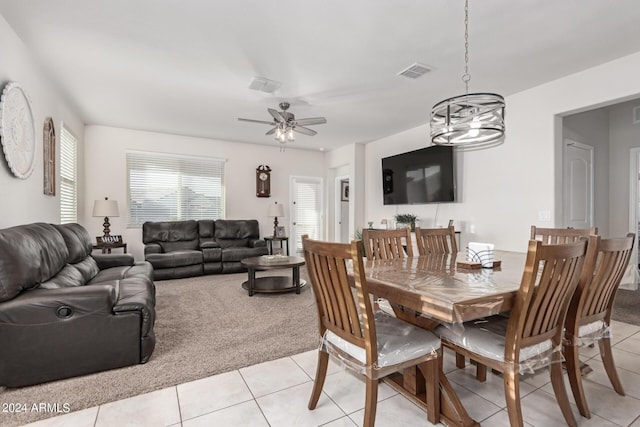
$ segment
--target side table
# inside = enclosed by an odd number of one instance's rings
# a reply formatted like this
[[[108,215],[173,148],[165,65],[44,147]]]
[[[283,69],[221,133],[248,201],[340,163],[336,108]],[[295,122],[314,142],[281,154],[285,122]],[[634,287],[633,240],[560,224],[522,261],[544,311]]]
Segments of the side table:
[[[111,254],[111,250],[115,248],[123,248],[125,255],[127,252],[127,243],[124,243],[120,242],[122,243],[104,244],[95,244],[91,247],[94,249],[100,249],[104,255],[106,253]]]
[[[280,244],[280,248],[284,250],[286,247],[286,255],[289,256],[289,246],[288,242],[289,238],[285,236],[280,237],[278,236],[268,236],[264,237],[265,242],[266,240],[268,250],[268,254],[271,255],[273,254],[273,242],[277,240]]]

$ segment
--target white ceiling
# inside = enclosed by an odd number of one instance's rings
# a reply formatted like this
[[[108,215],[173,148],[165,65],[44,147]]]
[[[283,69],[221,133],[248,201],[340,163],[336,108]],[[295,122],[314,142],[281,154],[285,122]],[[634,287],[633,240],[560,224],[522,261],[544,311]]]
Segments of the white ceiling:
[[[461,79],[464,63],[464,0],[28,0],[0,0],[0,12],[87,123],[277,146],[273,137],[264,135],[270,126],[236,121],[240,117],[271,121],[266,109],[286,100],[292,104],[290,109],[298,118],[325,116],[329,123],[311,127],[319,132],[313,137],[297,134],[293,147],[307,149],[332,149],[346,144],[372,141],[428,122],[430,109],[435,102],[465,92]],[[636,0],[470,0],[470,92],[497,92],[505,96],[640,50],[640,8]],[[254,75],[283,82],[276,94],[265,94],[247,88]],[[435,69],[418,80],[403,79],[395,74],[417,61]]]

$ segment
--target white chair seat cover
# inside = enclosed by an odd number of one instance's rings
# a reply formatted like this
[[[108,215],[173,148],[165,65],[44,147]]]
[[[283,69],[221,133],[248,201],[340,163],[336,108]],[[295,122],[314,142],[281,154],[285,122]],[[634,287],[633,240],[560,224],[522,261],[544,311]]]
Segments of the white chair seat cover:
[[[497,315],[476,321],[466,322],[462,331],[454,330],[441,325],[433,331],[443,339],[487,358],[504,362],[506,330],[509,318]],[[520,372],[531,372],[550,363],[550,355],[554,351],[552,340],[546,341],[530,346],[520,348]]]
[[[403,363],[407,361],[416,359],[432,353],[435,358],[440,345],[440,339],[433,333],[410,324],[381,312],[376,312],[374,315],[377,337],[378,362],[377,367],[382,368]],[[327,330],[323,339],[323,345],[332,346],[354,358],[364,366],[366,362],[366,354],[365,349],[357,346],[343,339],[332,332]]]

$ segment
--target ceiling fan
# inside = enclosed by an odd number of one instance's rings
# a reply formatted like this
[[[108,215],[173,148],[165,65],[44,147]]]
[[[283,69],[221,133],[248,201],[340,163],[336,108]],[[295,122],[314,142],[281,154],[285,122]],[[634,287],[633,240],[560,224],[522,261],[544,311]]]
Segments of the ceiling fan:
[[[273,128],[267,131],[265,135],[271,135],[275,134],[275,139],[283,144],[287,141],[294,141],[293,131],[312,136],[318,133],[314,130],[310,129],[304,126],[328,123],[325,117],[320,117],[296,119],[294,114],[287,111],[291,105],[287,102],[281,102],[279,105],[282,111],[278,111],[274,109],[268,108],[267,110],[273,118],[273,121],[268,121],[240,118],[237,120],[248,122],[271,125]]]

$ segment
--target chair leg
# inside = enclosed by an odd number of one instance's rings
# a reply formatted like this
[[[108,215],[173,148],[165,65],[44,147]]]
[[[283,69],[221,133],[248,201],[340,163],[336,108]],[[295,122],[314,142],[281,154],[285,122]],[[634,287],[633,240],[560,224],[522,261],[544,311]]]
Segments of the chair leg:
[[[322,351],[318,351],[318,359],[316,372],[312,394],[309,401],[308,405],[308,409],[312,410],[315,409],[322,391],[324,383],[326,376],[329,358],[329,354]]]
[[[591,418],[582,382],[582,377],[581,366],[579,358],[579,347],[576,345],[564,345],[564,352],[566,369],[573,395],[577,406],[581,415],[586,418]]]
[[[572,427],[578,426],[572,411],[566,390],[563,377],[563,370],[559,352],[554,353],[554,354],[550,369],[551,380],[555,396],[567,424]]]
[[[439,353],[438,357],[418,365],[418,368],[425,378],[426,390],[425,390],[427,406],[427,418],[430,423],[437,424],[440,422],[440,378],[439,380],[440,371],[438,358],[442,358],[442,349],[439,349]]]
[[[611,343],[609,338],[604,338],[599,341],[599,345],[601,357],[607,374],[614,389],[619,395],[625,396],[624,390],[620,380],[617,374],[611,348]]]
[[[456,353],[456,367],[460,369],[464,369],[465,367],[465,358],[462,354]]]
[[[377,406],[378,384],[378,380],[371,379],[368,377],[366,377],[366,393],[364,415],[364,420],[363,427],[373,427],[375,423],[376,410]]]
[[[509,367],[503,374],[503,380],[505,392],[505,396],[510,424],[512,426],[523,426],[523,420],[521,406],[519,386],[519,374]]]

